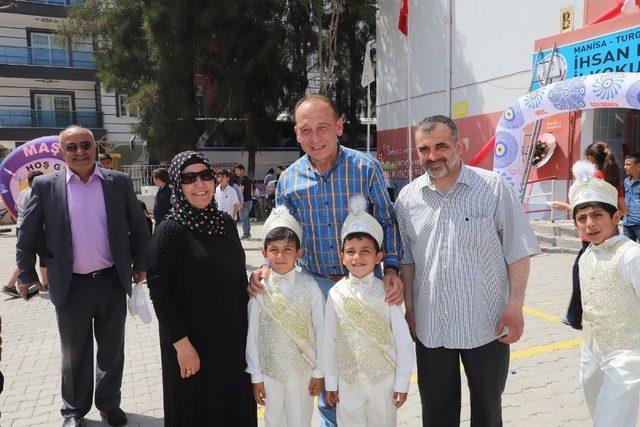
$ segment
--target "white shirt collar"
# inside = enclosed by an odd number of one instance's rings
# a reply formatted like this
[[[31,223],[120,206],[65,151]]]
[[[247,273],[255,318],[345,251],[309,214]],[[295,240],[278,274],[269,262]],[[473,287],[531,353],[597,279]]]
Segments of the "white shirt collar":
[[[374,272],[373,272],[361,279],[354,276],[350,273],[349,276],[349,281],[352,286],[367,285],[372,284],[375,278]]]
[[[283,285],[286,286],[293,282],[295,279],[295,268],[290,271],[284,274],[280,274],[275,272],[276,271],[271,270],[269,278],[270,283],[275,287],[278,287]]]
[[[620,241],[620,240],[627,239],[624,235],[616,235],[614,236],[609,238],[604,241],[600,244],[599,245],[591,244],[590,246],[591,250],[596,251],[603,250],[608,248],[614,245]]]
[[[68,167],[66,169],[66,180],[67,184],[73,177],[76,181],[82,182],[78,175],[74,172]],[[100,168],[96,163],[94,170],[91,176],[96,176],[101,179],[105,179]]]

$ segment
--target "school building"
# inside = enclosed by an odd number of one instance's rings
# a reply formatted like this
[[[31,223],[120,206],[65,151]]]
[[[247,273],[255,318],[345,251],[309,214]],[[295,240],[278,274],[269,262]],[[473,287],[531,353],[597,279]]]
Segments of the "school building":
[[[493,168],[493,149],[481,160],[477,156],[490,140],[505,109],[532,89],[540,87],[554,43],[556,47],[549,82],[597,73],[618,72],[640,72],[640,1],[592,0],[540,0],[536,2],[488,0],[480,2],[467,2],[451,0],[409,0],[408,29],[406,36],[397,29],[400,0],[380,0],[377,30],[377,146],[380,158],[397,166],[391,177],[399,187],[409,179],[409,154],[407,128],[429,115],[444,114],[454,118],[467,148],[462,158],[468,163],[479,160],[479,166],[489,169]],[[543,166],[533,169],[529,179],[539,181],[526,189],[531,194],[554,191],[547,199],[565,200],[571,180],[571,165],[580,158],[585,147],[595,141],[605,141],[613,148],[619,163],[623,164],[624,154],[640,151],[640,111],[631,109],[599,108],[560,114],[543,120],[540,131],[556,143],[553,153]],[[423,172],[412,146],[412,170],[414,178]],[[544,198],[531,199],[532,208],[544,204]]]

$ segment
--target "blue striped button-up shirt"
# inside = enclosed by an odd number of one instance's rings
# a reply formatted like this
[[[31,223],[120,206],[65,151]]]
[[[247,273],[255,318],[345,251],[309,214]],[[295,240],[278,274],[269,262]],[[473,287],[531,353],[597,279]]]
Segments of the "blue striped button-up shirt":
[[[322,174],[317,171],[311,163],[307,155],[303,156],[281,174],[276,195],[276,204],[286,206],[303,228],[302,247],[304,251],[300,265],[309,271],[323,276],[348,273],[338,258],[341,245],[340,236],[341,227],[348,213],[348,205],[351,197],[362,193],[369,202],[369,211],[382,225],[384,232],[383,248],[385,252],[385,266],[397,266],[400,247],[399,235],[393,206],[388,195],[381,167],[379,163],[359,151],[339,146],[339,155],[332,169]]]

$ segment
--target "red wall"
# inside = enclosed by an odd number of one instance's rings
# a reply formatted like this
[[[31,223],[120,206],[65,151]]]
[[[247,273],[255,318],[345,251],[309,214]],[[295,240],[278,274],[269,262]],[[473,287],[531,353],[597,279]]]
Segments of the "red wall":
[[[548,163],[538,169],[534,169],[531,175],[532,179],[549,177],[554,176],[558,179],[569,179],[571,166],[579,157],[581,133],[580,120],[581,112],[572,114],[566,113],[543,120],[541,131],[551,133],[556,137],[557,145],[552,157]],[[463,160],[467,163],[477,154],[494,133],[502,112],[496,112],[487,114],[468,117],[456,120],[460,138],[469,138],[469,150],[463,154]],[[407,135],[406,128],[378,131],[378,155],[383,162],[393,162],[399,166],[398,170],[391,173],[391,179],[408,179],[407,142]],[[422,174],[422,169],[417,158],[417,151],[413,148],[414,177]],[[492,169],[493,163],[493,153],[489,153],[486,158],[477,166],[487,169]],[[529,125],[526,131],[531,132],[534,125]]]

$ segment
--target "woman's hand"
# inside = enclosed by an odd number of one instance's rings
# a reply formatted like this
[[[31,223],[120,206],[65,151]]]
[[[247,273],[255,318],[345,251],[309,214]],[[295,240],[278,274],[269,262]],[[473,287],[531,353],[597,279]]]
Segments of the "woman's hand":
[[[173,344],[177,354],[178,363],[180,367],[180,374],[182,379],[195,375],[200,369],[200,361],[199,356],[196,350],[190,342],[188,337],[185,337]]]
[[[548,205],[554,209],[557,210],[567,211],[571,211],[571,207],[572,206],[567,203],[558,201],[550,201],[552,202],[548,202]]]

